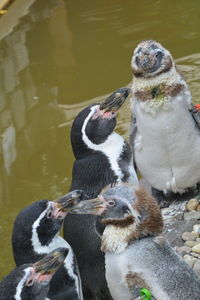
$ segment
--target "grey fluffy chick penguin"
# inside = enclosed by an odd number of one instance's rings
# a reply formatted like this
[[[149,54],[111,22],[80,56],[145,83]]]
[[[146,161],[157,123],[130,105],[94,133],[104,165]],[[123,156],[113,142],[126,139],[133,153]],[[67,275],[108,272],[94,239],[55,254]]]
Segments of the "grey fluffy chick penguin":
[[[191,94],[185,80],[180,72],[179,72],[169,51],[160,44],[152,40],[145,40],[138,45],[134,51],[131,63],[134,78],[132,86],[132,92],[133,96],[132,100],[133,118],[131,140],[134,150],[135,163],[139,171],[145,180],[149,182],[152,187],[153,194],[160,203],[161,207],[165,207],[169,205],[172,200],[187,200],[200,193],[200,162],[199,158],[200,154],[200,113],[192,103]]]
[[[155,199],[147,193],[145,189],[141,187],[135,188],[125,185],[111,188],[106,191],[101,193],[98,198],[91,200],[81,202],[79,212],[84,214],[84,208],[87,208],[87,214],[89,211],[89,207],[91,202],[91,208],[90,213],[101,215],[103,217],[102,221],[106,227],[102,236],[101,250],[105,253],[106,278],[110,292],[114,300],[126,300],[139,299],[139,292],[141,288],[147,288],[157,300],[200,300],[200,279],[196,274],[170,246],[168,242],[160,234],[163,227],[163,222],[159,206]],[[99,208],[93,208],[95,201],[99,204]]]

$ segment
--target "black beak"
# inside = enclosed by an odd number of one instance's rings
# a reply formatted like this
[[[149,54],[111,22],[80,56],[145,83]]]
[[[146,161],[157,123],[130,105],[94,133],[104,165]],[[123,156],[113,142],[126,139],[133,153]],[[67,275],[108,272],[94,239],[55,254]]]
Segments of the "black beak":
[[[150,56],[146,55],[145,55],[141,61],[141,65],[142,69],[147,70],[152,67],[152,62]]]
[[[64,261],[69,251],[68,249],[64,248],[58,248],[56,249],[44,257],[33,265],[36,273],[40,273],[42,275],[46,275],[55,273],[60,266]]]
[[[80,190],[75,190],[69,193],[68,193],[60,198],[56,200],[55,200],[57,207],[60,211],[69,212],[70,212],[72,208],[78,204],[82,199],[83,192]]]
[[[86,214],[101,215],[107,207],[105,201],[101,200],[101,198],[99,197],[96,198],[82,201],[71,210],[71,213],[80,214]]]
[[[115,112],[119,110],[119,109],[123,104],[128,96],[130,92],[130,89],[126,87],[122,87],[124,88],[121,88],[112,93],[109,97],[105,99],[105,101],[100,104],[100,110],[104,110],[106,112]]]

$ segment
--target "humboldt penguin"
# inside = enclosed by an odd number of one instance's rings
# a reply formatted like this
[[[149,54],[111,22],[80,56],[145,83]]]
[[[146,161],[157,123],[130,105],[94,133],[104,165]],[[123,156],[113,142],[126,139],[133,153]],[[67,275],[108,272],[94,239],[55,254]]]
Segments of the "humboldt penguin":
[[[190,266],[186,264],[182,257],[178,255],[161,234],[163,227],[163,221],[160,209],[156,200],[142,187],[123,185],[105,189],[96,199],[99,208],[93,209],[95,198],[91,202],[91,213],[103,216],[101,221],[105,226],[101,239],[101,249],[105,254],[105,260],[106,278],[111,295],[114,300],[144,299],[140,292],[146,290],[147,299],[166,300],[179,300],[188,299],[199,300],[200,281],[199,277]],[[79,203],[80,207],[75,208],[84,214],[85,207],[89,213],[90,199]]]
[[[131,136],[131,143],[134,149],[134,157],[137,168],[145,180],[151,184],[153,194],[159,202],[162,207],[167,207],[172,200],[187,200],[199,194],[200,190],[200,117],[199,106],[192,105],[192,99],[190,91],[184,78],[176,66],[172,56],[168,50],[163,47],[160,43],[152,40],[145,40],[140,43],[134,51],[131,63],[134,79],[132,85],[132,106],[133,120]]]
[[[29,263],[33,263],[40,259],[58,247],[66,248],[69,252],[62,266],[55,275],[51,282],[48,297],[51,300],[57,299],[62,300],[68,299],[73,300],[83,300],[81,282],[78,268],[75,256],[69,244],[59,235],[59,231],[61,228],[65,217],[76,205],[80,200],[82,196],[82,191],[78,190],[75,190],[54,201],[50,201],[46,199],[37,201],[33,203],[21,211],[16,218],[13,229],[12,238],[13,255],[17,266]]]
[[[68,249],[64,248],[57,248],[48,254],[38,261],[33,264],[24,264],[15,268],[15,269],[0,282],[0,299],[3,300],[48,300],[47,296],[49,289],[49,285],[55,273],[59,268],[64,261],[68,253]]]
[[[72,125],[71,132],[71,142],[75,160],[73,168],[71,190],[76,189],[82,189],[85,193],[85,199],[97,196],[103,188],[109,184],[114,184],[117,182],[130,182],[137,183],[138,181],[136,173],[133,167],[131,150],[129,146],[122,137],[114,131],[116,124],[116,116],[119,109],[122,105],[129,94],[130,88],[120,88],[113,93],[101,103],[93,104],[87,107],[77,115]],[[64,231],[64,237],[71,245],[76,255],[82,280],[83,294],[85,299],[90,300],[110,300],[111,298],[105,278],[105,268],[104,255],[100,250],[100,240],[99,233],[103,231],[103,227],[96,216],[85,215],[81,216],[77,215],[75,216],[69,215],[65,218]]]

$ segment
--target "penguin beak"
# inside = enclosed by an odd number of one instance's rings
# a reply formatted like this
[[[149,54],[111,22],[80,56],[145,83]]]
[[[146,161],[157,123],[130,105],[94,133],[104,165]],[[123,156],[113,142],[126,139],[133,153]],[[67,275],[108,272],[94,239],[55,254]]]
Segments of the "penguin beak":
[[[109,97],[105,99],[105,101],[101,103],[99,109],[104,111],[104,113],[112,112],[114,113],[118,111],[119,109],[123,104],[128,96],[130,92],[130,89],[126,87],[122,87],[124,88],[121,88],[112,93]]]
[[[78,214],[85,214],[100,215],[106,210],[107,206],[106,202],[105,201],[101,196],[97,196],[99,197],[90,200],[86,200],[82,201],[74,207],[71,211],[71,213]]]
[[[83,191],[79,190],[75,190],[69,193],[68,193],[60,198],[56,200],[55,199],[56,208],[58,209],[58,213],[59,212],[69,213],[73,207],[77,205],[81,200],[83,193]]]
[[[64,248],[58,248],[53,251],[34,264],[33,263],[34,273],[34,278],[39,282],[42,284],[48,284],[54,274],[58,269],[64,261],[69,251],[68,249]]]
[[[148,69],[152,68],[152,60],[150,56],[151,55],[143,55],[145,56],[141,57],[140,64],[141,64],[141,68],[146,71],[146,70],[150,70]]]

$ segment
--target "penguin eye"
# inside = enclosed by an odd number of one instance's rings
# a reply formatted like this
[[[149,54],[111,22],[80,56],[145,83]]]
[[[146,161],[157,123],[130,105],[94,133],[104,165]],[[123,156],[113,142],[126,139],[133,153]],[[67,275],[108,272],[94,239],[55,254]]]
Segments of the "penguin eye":
[[[109,202],[108,200],[108,205],[111,207],[115,205],[115,201],[114,200],[110,200]]]
[[[26,286],[30,286],[29,287],[33,285],[34,281],[32,278],[28,279],[26,282]]]
[[[157,51],[156,56],[157,57],[161,56],[162,55],[162,51],[158,50],[160,51]]]
[[[47,213],[47,217],[48,219],[52,218],[53,214],[51,210],[50,209]]]

